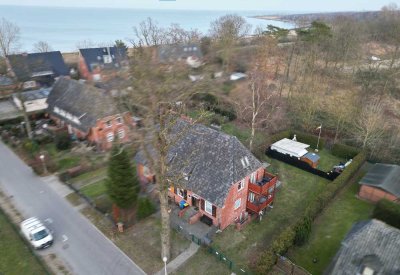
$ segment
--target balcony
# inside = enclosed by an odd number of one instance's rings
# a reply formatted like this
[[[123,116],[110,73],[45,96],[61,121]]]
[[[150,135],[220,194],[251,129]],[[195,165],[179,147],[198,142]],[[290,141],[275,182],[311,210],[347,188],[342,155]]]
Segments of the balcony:
[[[247,209],[258,214],[261,211],[267,207],[273,200],[274,196],[272,195],[268,196],[260,196],[260,197],[255,199],[253,202],[247,201]]]
[[[255,183],[253,183],[249,182],[249,191],[250,191],[257,194],[267,195],[268,193],[268,189],[276,184],[277,180],[277,177],[274,175],[267,172],[265,172],[263,178]]]

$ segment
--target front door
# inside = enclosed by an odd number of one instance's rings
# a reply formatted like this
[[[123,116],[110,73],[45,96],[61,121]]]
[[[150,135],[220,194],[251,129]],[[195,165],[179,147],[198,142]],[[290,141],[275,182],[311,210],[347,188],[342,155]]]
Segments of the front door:
[[[195,207],[199,207],[199,200],[196,198],[192,196],[192,206]]]
[[[187,190],[185,190],[183,191],[184,195],[183,197],[186,202],[187,198]]]

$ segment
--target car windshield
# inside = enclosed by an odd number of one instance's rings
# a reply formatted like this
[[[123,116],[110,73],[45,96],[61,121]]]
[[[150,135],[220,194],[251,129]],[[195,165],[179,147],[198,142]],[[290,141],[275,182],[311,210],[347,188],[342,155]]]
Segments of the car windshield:
[[[40,240],[48,236],[48,234],[47,230],[44,229],[40,231],[33,234],[33,239],[36,241]]]

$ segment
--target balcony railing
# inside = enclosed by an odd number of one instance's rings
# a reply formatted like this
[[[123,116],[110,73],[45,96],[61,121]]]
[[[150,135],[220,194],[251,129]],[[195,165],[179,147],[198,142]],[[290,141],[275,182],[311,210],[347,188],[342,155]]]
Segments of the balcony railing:
[[[268,189],[276,184],[277,178],[275,175],[265,172],[263,178],[255,183],[249,183],[249,191],[259,194],[266,195],[268,194]]]
[[[273,200],[273,195],[269,195],[271,196],[262,196],[259,198],[253,201],[254,202],[247,201],[247,209],[254,212],[258,214],[261,211],[267,207]]]

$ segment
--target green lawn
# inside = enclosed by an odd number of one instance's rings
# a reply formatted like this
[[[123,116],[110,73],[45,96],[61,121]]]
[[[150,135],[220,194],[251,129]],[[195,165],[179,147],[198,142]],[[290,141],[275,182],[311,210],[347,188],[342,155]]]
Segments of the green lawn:
[[[71,179],[70,182],[72,183],[85,182],[92,181],[92,180],[97,178],[106,177],[107,175],[107,167],[102,167],[102,168],[85,173]]]
[[[29,249],[21,239],[20,237],[13,229],[6,219],[3,213],[0,210],[0,274],[13,274],[17,275],[22,274],[47,274],[44,268],[32,254]]]
[[[104,179],[88,185],[87,185],[80,189],[81,192],[86,196],[93,199],[100,196],[105,194],[106,192],[106,179]]]
[[[66,157],[58,160],[58,170],[61,171],[74,167],[78,165],[79,165],[80,161],[80,157],[76,156],[72,156],[70,157]]]
[[[344,189],[325,210],[322,215],[318,218],[313,225],[313,230],[309,242],[305,245],[299,248],[295,248],[289,252],[289,258],[299,265],[303,267],[313,274],[322,274],[327,267],[339,248],[342,240],[355,222],[368,219],[372,211],[374,205],[360,200],[355,197],[359,187],[357,183],[361,176],[354,180],[352,184]],[[312,262],[312,258],[317,258],[317,263]]]
[[[274,236],[280,233],[280,231],[293,222],[296,217],[305,210],[307,203],[321,192],[329,181],[306,172],[297,168],[276,160],[266,158],[265,160],[272,164],[269,170],[278,175],[279,179],[283,184],[276,197],[274,208],[266,214],[261,222],[254,222],[249,224],[240,232],[235,230],[233,226],[229,227],[215,237],[213,246],[223,253],[239,267],[249,270],[249,266],[252,260],[256,259],[261,251],[273,241]],[[212,270],[219,270],[223,264],[219,262],[210,260],[211,255],[207,257],[200,254],[200,256],[196,255],[185,264],[178,272],[180,275],[181,271],[192,270],[190,266],[197,266],[199,274],[209,273]]]
[[[318,166],[318,170],[319,169],[326,172],[331,171],[334,165],[338,165],[341,162],[346,162],[346,161],[342,159],[331,154],[329,150],[325,149],[322,149],[317,153],[320,157],[320,161]]]

